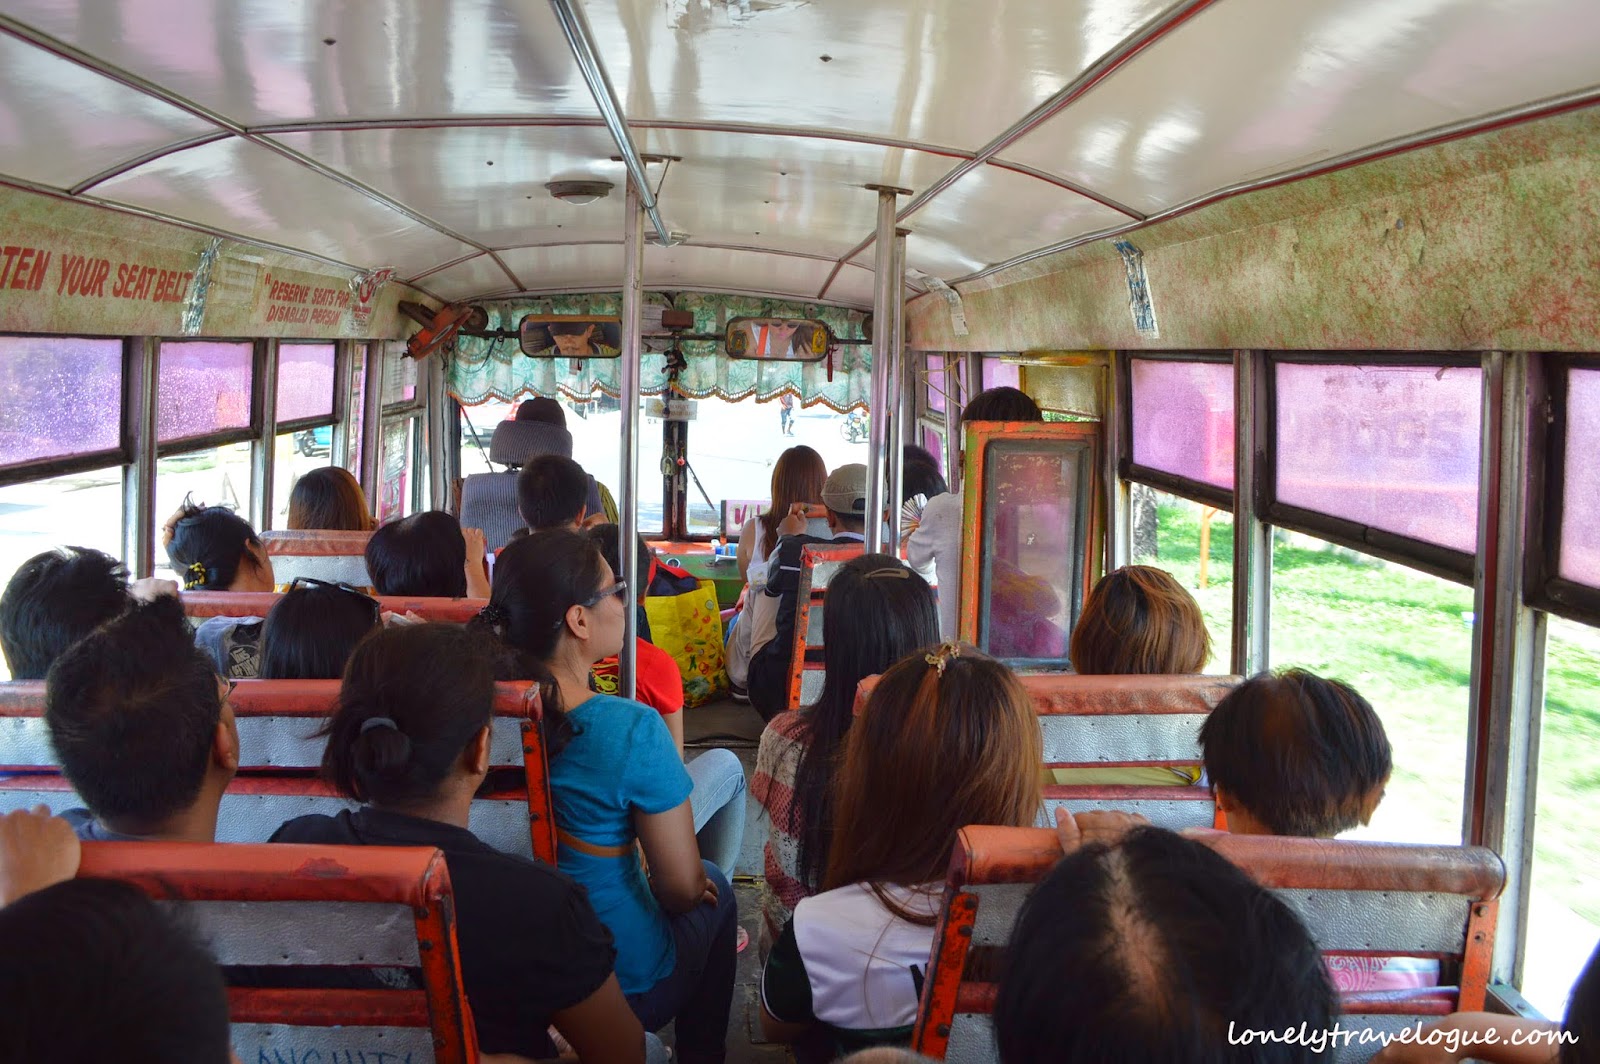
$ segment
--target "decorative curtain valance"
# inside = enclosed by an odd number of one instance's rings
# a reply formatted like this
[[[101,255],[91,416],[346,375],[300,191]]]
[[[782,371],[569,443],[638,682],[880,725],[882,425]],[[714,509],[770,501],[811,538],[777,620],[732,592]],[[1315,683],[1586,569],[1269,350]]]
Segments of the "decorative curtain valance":
[[[788,393],[798,396],[803,406],[822,404],[838,412],[867,407],[870,394],[870,345],[838,345],[827,360],[816,363],[767,363],[727,358],[721,341],[686,341],[679,345],[689,365],[680,373],[674,393],[691,398],[718,397],[732,402],[752,395],[764,400]],[[447,368],[448,392],[467,406],[491,400],[513,402],[527,395],[589,397],[597,393],[619,397],[621,359],[530,358],[521,354],[517,341],[460,337]],[[730,319],[743,316],[773,316],[825,320],[837,338],[862,339],[863,312],[836,307],[736,295],[682,293],[673,305],[695,313],[694,333],[721,334]],[[515,329],[526,314],[620,315],[621,295],[609,293],[515,299],[483,303],[489,314],[489,329]],[[646,395],[662,395],[667,389],[665,339],[647,339],[641,367],[641,392]],[[653,292],[646,296],[644,332],[656,332],[666,297]]]

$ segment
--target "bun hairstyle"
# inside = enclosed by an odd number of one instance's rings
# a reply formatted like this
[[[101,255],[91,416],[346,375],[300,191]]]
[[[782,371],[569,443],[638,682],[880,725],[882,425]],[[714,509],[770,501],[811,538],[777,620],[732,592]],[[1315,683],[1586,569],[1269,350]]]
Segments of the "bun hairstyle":
[[[172,538],[167,547],[170,562],[186,590],[227,590],[238,577],[239,568],[249,546],[260,546],[261,542],[249,523],[230,510],[220,506],[201,507],[186,499],[175,521],[171,522]]]
[[[378,630],[356,647],[345,670],[336,711],[321,733],[328,739],[322,766],[323,776],[347,797],[384,806],[405,806],[432,799],[471,740],[492,720],[495,678],[495,647],[478,633],[453,625],[434,623]]]

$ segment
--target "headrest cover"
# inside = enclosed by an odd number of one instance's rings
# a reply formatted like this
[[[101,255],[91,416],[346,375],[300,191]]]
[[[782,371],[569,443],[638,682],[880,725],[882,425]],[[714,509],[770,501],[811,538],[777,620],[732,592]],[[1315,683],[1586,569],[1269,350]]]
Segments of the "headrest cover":
[[[553,454],[568,458],[572,456],[573,440],[569,430],[543,421],[512,420],[501,422],[494,431],[490,449],[490,460],[501,464],[521,466],[538,455]]]

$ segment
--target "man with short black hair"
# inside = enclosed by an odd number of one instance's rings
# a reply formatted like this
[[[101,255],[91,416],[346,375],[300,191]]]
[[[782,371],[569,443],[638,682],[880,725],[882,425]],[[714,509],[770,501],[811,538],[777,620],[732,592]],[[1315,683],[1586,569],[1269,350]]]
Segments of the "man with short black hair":
[[[135,607],[70,648],[52,667],[46,681],[45,722],[64,773],[88,807],[64,815],[81,837],[90,840],[148,840],[210,842],[214,839],[220,798],[239,766],[239,740],[225,680],[218,676],[209,658],[195,646],[179,601],[163,597]]]
[[[831,539],[805,534],[806,522],[803,504],[798,504],[777,526],[779,537],[768,563],[768,577],[762,593],[779,599],[774,637],[751,657],[748,678],[748,693],[750,702],[767,720],[786,708],[798,601],[801,554],[806,545],[864,541],[866,498],[869,471],[860,463],[839,466],[826,479],[821,494]]]
[[[129,606],[128,573],[118,560],[98,550],[76,547],[67,547],[38,554],[19,567],[0,595],[0,644],[13,680],[41,680],[58,657],[101,625],[123,613]]]
[[[524,465],[517,478],[518,510],[532,533],[554,528],[579,529],[586,518],[590,479],[578,462],[559,455],[545,454],[534,457]]]

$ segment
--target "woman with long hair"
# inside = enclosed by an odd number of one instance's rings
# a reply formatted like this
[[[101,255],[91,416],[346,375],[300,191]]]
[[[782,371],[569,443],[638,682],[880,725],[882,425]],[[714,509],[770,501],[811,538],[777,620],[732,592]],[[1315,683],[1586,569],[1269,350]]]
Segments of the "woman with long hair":
[[[584,1061],[644,1060],[644,1036],[618,985],[611,939],[582,892],[567,876],[536,860],[500,852],[476,837],[468,827],[473,798],[489,772],[497,647],[481,635],[452,625],[422,623],[377,631],[356,648],[345,670],[336,710],[322,730],[327,740],[321,771],[341,794],[363,804],[333,816],[314,814],[289,821],[274,834],[272,842],[436,847],[444,853],[455,898],[462,973],[480,1044],[486,1054],[511,1054],[532,1060],[556,1056],[547,1031],[552,1024]]]
[[[621,651],[627,610],[634,607],[626,579],[618,579],[591,537],[554,528],[514,541],[498,556],[490,600],[473,625],[490,630],[520,658],[510,667],[516,678],[543,680],[560,868],[581,884],[617,943],[616,969],[622,991],[648,1031],[675,1021],[677,1058],[689,1064],[723,1061],[735,970],[737,912],[729,877],[742,839],[745,786],[737,757],[728,750],[707,750],[686,768],[659,713],[636,701],[593,692],[590,673],[596,663]]]
[[[336,465],[312,470],[299,477],[291,490],[286,525],[289,530],[325,530],[370,531],[378,526],[360,484],[348,470]]]
[[[881,673],[916,649],[938,641],[938,615],[933,592],[919,575],[888,554],[869,554],[848,561],[830,580],[823,619],[823,636],[826,676],[818,702],[795,713],[780,713],[771,720],[762,735],[750,789],[770,817],[764,859],[762,954],[766,954],[799,901],[821,890],[833,831],[832,786],[837,758],[854,717],[856,689],[863,678]]]
[[[340,679],[345,666],[357,643],[382,625],[379,602],[353,587],[299,578],[268,612],[261,634],[258,679]]]
[[[762,976],[763,1027],[769,1038],[787,1041],[813,1034],[837,1054],[872,1044],[907,1042],[917,1011],[921,977],[927,971],[946,870],[958,831],[968,824],[1023,826],[1033,824],[1040,805],[1041,740],[1031,703],[1009,668],[969,647],[948,643],[909,655],[884,674],[848,735],[833,792],[835,817],[823,893],[801,900],[771,953]]]

